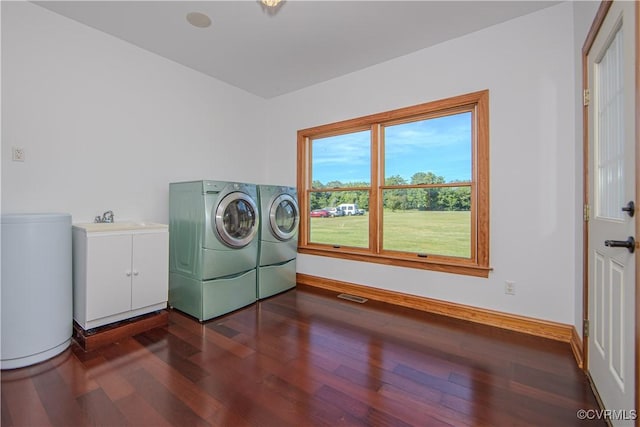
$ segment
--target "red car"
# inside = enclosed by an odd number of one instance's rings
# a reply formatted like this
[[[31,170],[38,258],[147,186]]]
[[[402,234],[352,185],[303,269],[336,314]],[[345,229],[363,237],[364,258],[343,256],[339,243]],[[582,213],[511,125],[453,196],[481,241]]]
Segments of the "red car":
[[[329,211],[328,211],[324,209],[314,209],[316,210],[312,210],[310,214],[310,217],[329,217],[330,215]]]

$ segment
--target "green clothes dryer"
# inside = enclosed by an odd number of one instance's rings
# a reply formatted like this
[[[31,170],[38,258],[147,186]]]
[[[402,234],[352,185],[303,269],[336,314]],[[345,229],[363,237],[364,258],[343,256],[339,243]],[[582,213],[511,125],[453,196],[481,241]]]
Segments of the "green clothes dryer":
[[[300,218],[296,189],[292,187],[273,185],[258,185],[261,218],[260,227],[260,242],[257,273],[258,277],[257,286],[258,299],[262,299],[290,289],[296,286],[296,262],[298,239],[298,229]]]

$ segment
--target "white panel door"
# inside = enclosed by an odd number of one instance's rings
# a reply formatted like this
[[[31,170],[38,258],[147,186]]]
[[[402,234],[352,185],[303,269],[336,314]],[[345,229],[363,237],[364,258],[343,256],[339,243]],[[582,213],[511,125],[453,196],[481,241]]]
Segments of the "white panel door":
[[[131,310],[131,235],[93,235],[88,238],[87,249],[86,320],[90,321]]]
[[[168,232],[156,233],[133,234],[133,242],[131,300],[131,309],[133,310],[164,302],[168,300]]]
[[[623,418],[633,409],[636,390],[634,358],[635,286],[635,271],[636,253],[622,246],[631,237],[635,237],[635,218],[622,209],[635,198],[635,79],[634,68],[636,51],[635,40],[635,2],[614,1],[589,51],[587,68],[590,94],[589,113],[589,196],[591,212],[588,231],[589,269],[588,281],[590,333],[588,339],[588,369],[606,409],[621,411],[619,419],[611,419],[613,425],[632,425],[633,421]]]

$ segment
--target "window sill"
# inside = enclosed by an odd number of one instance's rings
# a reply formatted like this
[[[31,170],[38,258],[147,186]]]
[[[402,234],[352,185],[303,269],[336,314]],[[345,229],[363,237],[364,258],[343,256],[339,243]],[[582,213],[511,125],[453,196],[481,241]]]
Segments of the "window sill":
[[[430,260],[426,259],[411,259],[404,257],[386,255],[375,255],[368,253],[352,251],[347,251],[343,249],[307,247],[298,247],[298,253],[311,255],[331,257],[341,259],[382,264],[386,265],[420,269],[448,273],[464,275],[484,278],[488,278],[489,274],[493,269],[490,267],[485,267],[470,263],[454,263]]]

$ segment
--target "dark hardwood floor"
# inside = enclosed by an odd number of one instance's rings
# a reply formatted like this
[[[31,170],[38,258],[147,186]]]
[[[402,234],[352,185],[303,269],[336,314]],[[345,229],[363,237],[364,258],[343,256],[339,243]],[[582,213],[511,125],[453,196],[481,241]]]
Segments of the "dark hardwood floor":
[[[368,301],[364,305],[335,298],[335,294],[299,288],[202,324],[176,311],[170,313],[168,327],[155,329],[86,353],[77,344],[51,360],[26,368],[2,371],[1,396],[1,426],[125,426],[358,426],[569,426],[586,424],[575,416],[578,410],[598,408],[585,375],[577,367],[568,344]]]

